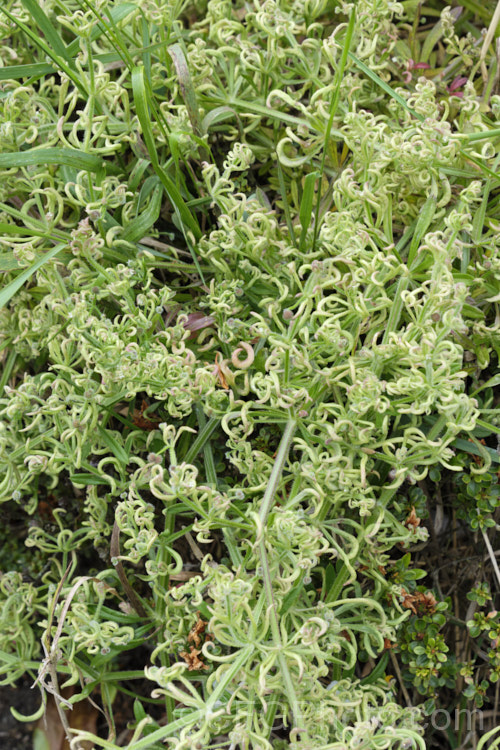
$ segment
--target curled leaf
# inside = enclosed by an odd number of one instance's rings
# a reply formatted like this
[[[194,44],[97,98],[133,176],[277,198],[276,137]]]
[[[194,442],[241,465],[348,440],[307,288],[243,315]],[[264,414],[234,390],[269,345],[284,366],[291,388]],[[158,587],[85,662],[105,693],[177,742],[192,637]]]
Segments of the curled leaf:
[[[232,353],[231,360],[233,366],[239,369],[246,369],[252,365],[255,357],[253,349],[251,345],[245,342],[240,342],[239,347]],[[244,351],[246,355],[245,359],[239,359],[239,354]]]

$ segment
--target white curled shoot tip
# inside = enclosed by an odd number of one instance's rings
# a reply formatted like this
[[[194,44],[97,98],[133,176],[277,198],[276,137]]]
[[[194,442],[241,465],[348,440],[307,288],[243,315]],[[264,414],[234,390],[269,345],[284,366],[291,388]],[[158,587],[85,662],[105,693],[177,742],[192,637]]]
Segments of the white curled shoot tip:
[[[249,344],[245,342],[241,342],[237,349],[234,350],[231,356],[231,361],[234,367],[241,369],[246,369],[250,367],[253,363],[255,358],[253,347]],[[244,351],[246,355],[245,359],[240,359],[239,354]]]

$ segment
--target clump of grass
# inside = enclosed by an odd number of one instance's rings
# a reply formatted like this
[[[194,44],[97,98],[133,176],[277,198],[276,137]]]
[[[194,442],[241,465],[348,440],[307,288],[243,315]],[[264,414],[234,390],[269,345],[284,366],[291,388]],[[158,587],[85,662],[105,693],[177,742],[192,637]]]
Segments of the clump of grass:
[[[7,514],[22,514],[18,543],[33,549],[32,565],[8,551],[1,574],[0,665],[7,685],[28,671],[41,690],[40,717],[51,692],[72,746],[147,748],[425,748],[422,718],[465,678],[469,705],[488,698],[499,671],[495,646],[484,663],[450,658],[447,638],[453,604],[420,584],[427,571],[416,567],[410,549],[425,547],[436,505],[430,488],[444,472],[461,486],[496,485],[499,423],[491,389],[498,383],[498,154],[500,102],[496,59],[480,34],[481,23],[495,24],[495,13],[464,2],[464,10],[388,0],[227,2],[12,0],[0,12],[4,64],[0,71],[0,267],[5,275],[1,304],[0,497]],[[457,499],[461,519],[479,518],[489,554],[498,492],[474,501]],[[480,581],[469,600],[492,609],[469,621],[469,642],[497,629],[493,603]],[[88,698],[98,702],[105,718],[98,735],[71,725],[71,706]],[[120,736],[112,708],[117,691],[135,698],[130,726]],[[130,689],[146,678],[151,682],[150,695]],[[450,748],[466,741],[449,733]]]

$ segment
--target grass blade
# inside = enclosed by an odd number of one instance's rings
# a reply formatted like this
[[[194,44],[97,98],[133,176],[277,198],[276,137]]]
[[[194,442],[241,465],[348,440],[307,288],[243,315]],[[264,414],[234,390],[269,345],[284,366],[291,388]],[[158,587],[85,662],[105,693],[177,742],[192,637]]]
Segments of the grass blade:
[[[407,112],[418,120],[423,121],[424,117],[411,108],[403,97],[398,94],[374,72],[354,55],[353,53],[349,52],[348,54],[350,58],[358,68],[361,71],[369,78],[380,88],[403,107]]]
[[[213,104],[222,105],[234,110],[237,113],[245,114],[246,112],[259,114],[268,119],[274,119],[297,127],[301,126],[316,132],[320,132],[318,128],[304,118],[300,118],[278,110],[253,102],[236,98],[225,100],[207,96],[203,101],[207,109]],[[332,131],[330,132],[341,137],[340,131]],[[222,106],[218,106],[217,109],[222,109]]]
[[[7,384],[12,373],[17,357],[19,356],[15,350],[11,350],[8,355],[6,360],[3,365],[2,373],[0,377],[0,394],[4,394],[4,388]]]
[[[102,442],[118,460],[121,466],[126,467],[129,461],[129,456],[123,447],[109,430],[98,424],[98,429]]]
[[[199,116],[199,106],[185,54],[180,44],[174,44],[168,50],[173,62],[178,76],[181,93],[185,103],[194,133],[200,138],[202,134],[202,127]]]
[[[288,201],[289,195],[286,188],[283,171],[280,161],[276,158],[276,162],[280,191],[283,203],[283,208],[287,225],[291,240],[294,246],[297,247],[297,243],[291,215],[289,200]]]
[[[105,10],[114,25],[120,22],[129,16],[137,7],[134,3],[121,3],[116,7]],[[99,22],[93,29],[90,36],[90,41],[95,42],[106,30],[105,26]],[[78,54],[80,47],[80,39],[75,39],[66,47],[69,54],[74,55]]]
[[[480,428],[481,437],[487,435],[495,434],[500,435],[500,427],[497,426],[491,423],[481,419],[477,419],[476,422],[477,427]],[[477,433],[479,436],[479,429]]]
[[[452,446],[472,455],[478,456],[490,462],[500,463],[500,457],[497,451],[481,444],[477,440],[472,434],[469,441],[460,438],[455,439],[451,444]]]
[[[149,205],[141,214],[130,222],[125,228],[121,238],[130,242],[136,242],[145,237],[150,229],[158,219],[161,209],[162,196],[163,190],[162,186],[157,185],[153,192]]]
[[[25,235],[29,236],[33,236],[33,235],[42,237],[47,238],[47,231],[36,230],[31,227],[25,226],[20,226],[13,224],[9,224],[5,222],[0,222],[0,233],[7,235],[17,235],[21,236]]]
[[[16,25],[19,29],[23,31],[25,35],[49,57],[54,61],[56,68],[63,70],[85,98],[88,98],[88,93],[79,77],[75,72],[73,65],[69,65],[65,59],[61,57],[49,47],[43,39],[34,32],[28,26],[18,19],[9,11],[2,7],[0,11],[4,13],[10,21]]]
[[[300,206],[299,215],[301,226],[302,227],[299,242],[299,249],[304,252],[305,249],[305,241],[307,236],[307,232],[310,225],[313,214],[314,190],[316,181],[319,176],[319,172],[314,172],[307,175],[305,179],[303,193]]]
[[[0,81],[7,80],[16,80],[22,78],[26,78],[40,76],[56,72],[56,68],[52,65],[45,63],[35,63],[31,64],[27,64],[7,66],[0,68]]]
[[[148,24],[144,14],[142,14],[141,23],[142,40],[143,46],[145,50],[142,55],[142,60],[144,67],[147,79],[151,86],[151,52],[146,50],[148,50],[150,45],[150,37]]]
[[[475,390],[471,393],[471,396],[474,397],[481,391],[486,388],[491,388],[500,385],[500,373],[497,374],[488,379],[488,380],[480,385],[480,387]]]
[[[201,130],[205,133],[209,131],[211,127],[215,125],[233,118],[238,119],[238,115],[231,107],[225,106],[220,106],[213,109],[208,112],[203,119],[201,125]]]
[[[96,172],[112,165],[106,163],[101,157],[94,154],[90,154],[77,150],[53,147],[55,148],[37,149],[32,149],[25,151],[6,153],[0,154],[0,169],[9,168],[18,168],[36,165],[46,165],[50,164],[65,165],[81,170]],[[113,167],[113,171],[116,171],[116,167]]]
[[[325,603],[333,602],[338,600],[341,592],[344,585],[347,581],[349,577],[349,571],[345,563],[341,563],[337,574],[334,582],[332,586],[328,592],[325,599]]]
[[[264,527],[269,513],[275,500],[275,496],[290,449],[292,445],[294,433],[297,427],[297,423],[295,419],[288,419],[280,441],[275,460],[259,511],[259,519]]]
[[[61,243],[53,248],[47,253],[28,268],[23,271],[11,282],[7,285],[4,289],[0,290],[0,308],[3,308],[13,296],[36,271],[59,253],[66,248],[66,244]]]
[[[443,36],[443,25],[440,19],[434,26],[433,28],[427,31],[425,39],[423,43],[419,58],[419,62],[427,62],[432,52],[437,44]]]
[[[57,68],[48,63],[34,63],[32,64],[13,65],[0,68],[0,81],[5,80],[15,80],[26,77],[36,77],[56,72]],[[123,3],[118,6],[111,9],[108,13],[115,24],[127,18],[137,7],[130,3]],[[58,54],[70,64],[74,63],[72,58],[77,55],[80,49],[80,40],[78,37],[66,46],[61,42],[64,48],[64,54]],[[115,53],[106,53],[108,54],[96,55],[95,59],[106,63],[119,61],[122,56]],[[92,42],[98,40],[106,30],[102,23],[98,23],[91,32],[90,39]],[[138,49],[129,51],[133,54],[137,54],[142,51]],[[151,46],[151,49],[161,46],[161,44]],[[57,53],[56,47],[53,45],[53,50]],[[49,42],[49,37],[46,33],[45,35]],[[32,0],[26,0],[31,4]],[[59,38],[57,34],[54,29],[55,34]],[[48,23],[52,26],[47,18]]]
[[[335,93],[331,103],[328,122],[326,128],[319,176],[320,180],[317,197],[315,213],[314,232],[312,245],[312,249],[314,250],[319,229],[319,217],[322,193],[321,192],[321,182],[325,169],[328,150],[328,144],[332,134],[333,121],[335,116],[340,99],[340,90],[341,82],[345,69],[354,32],[355,26],[356,13],[355,6],[353,6],[349,20],[343,49],[339,66],[336,72],[336,82]]]
[[[65,60],[70,67],[74,67],[74,62],[68,50],[61,37],[45,13],[42,7],[34,0],[22,0],[22,3],[33,19],[33,20],[42,33],[54,52],[61,58]]]
[[[383,677],[388,663],[389,657],[389,653],[385,652],[381,657],[377,664],[371,672],[371,673],[362,679],[361,682],[362,685],[366,685],[371,684]]]
[[[208,483],[217,488],[217,477],[214,458],[211,444],[208,438],[203,445],[204,456],[205,472]],[[199,404],[195,404],[195,410],[201,431],[206,425],[206,421],[202,406]]]
[[[354,55],[349,51],[349,56],[358,68],[378,86],[396,101],[412,116],[421,122],[423,122],[425,118],[410,107],[404,99],[400,96],[385,82],[381,78]],[[463,157],[479,167],[482,172],[488,175],[497,182],[500,181],[500,176],[481,162],[481,160],[470,154],[464,148],[460,148],[460,152]]]
[[[150,121],[150,116],[144,74],[144,68],[136,66],[132,72],[132,84],[134,99],[143,136],[150,158],[152,166],[160,179],[178,216],[180,224],[189,229],[197,240],[202,234],[197,220],[190,211],[175,184],[159,163],[156,146]]]
[[[116,27],[112,13],[106,19],[89,0],[76,0],[81,7],[87,7],[94,15],[98,19],[100,26],[103,30],[102,33],[106,32],[107,38],[110,43],[116,50],[120,57],[131,70],[133,65],[133,61],[129,51],[122,41],[120,34],[116,35],[115,33]]]
[[[410,246],[408,254],[407,263],[408,268],[411,269],[421,241],[430,226],[436,210],[437,194],[436,185],[433,183],[430,193],[420,212]]]
[[[198,454],[204,447],[207,442],[210,438],[212,434],[220,423],[220,419],[216,418],[210,418],[206,424],[200,430],[195,440],[183,460],[187,463],[192,463]]]
[[[0,272],[7,272],[12,271],[18,269],[18,262],[13,253],[2,253],[0,256]]]

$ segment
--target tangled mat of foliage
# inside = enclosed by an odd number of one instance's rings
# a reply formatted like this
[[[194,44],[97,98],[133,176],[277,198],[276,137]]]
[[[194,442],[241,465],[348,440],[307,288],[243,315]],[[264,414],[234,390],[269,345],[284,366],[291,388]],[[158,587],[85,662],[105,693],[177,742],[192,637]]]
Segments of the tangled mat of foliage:
[[[496,556],[500,419],[495,398],[500,348],[499,69],[495,36],[500,4],[462,0],[460,8],[434,0],[4,0],[0,12],[0,266],[4,281],[0,296],[0,498],[2,510],[0,673],[4,686],[30,676],[40,691],[40,711],[24,720],[35,721],[54,700],[72,748],[317,750],[497,747],[500,616],[494,607],[500,579]],[[72,708],[90,698],[102,713],[95,731],[71,723]],[[430,721],[438,712],[461,709],[463,721]],[[119,724],[118,696],[132,697],[125,723]],[[467,717],[483,707],[481,726]]]

